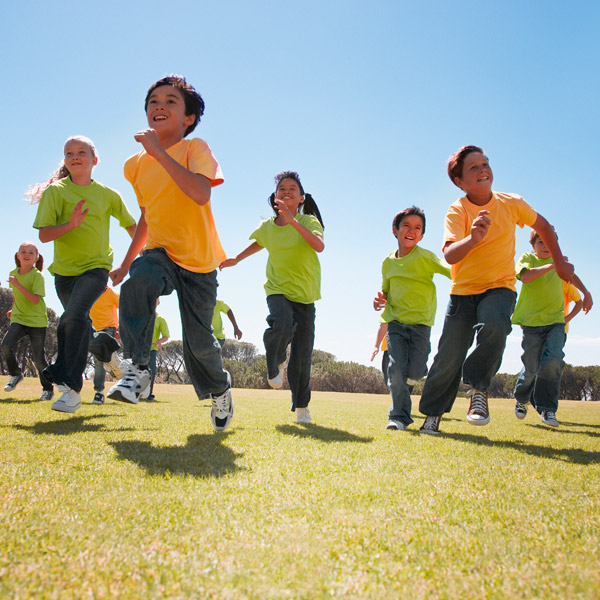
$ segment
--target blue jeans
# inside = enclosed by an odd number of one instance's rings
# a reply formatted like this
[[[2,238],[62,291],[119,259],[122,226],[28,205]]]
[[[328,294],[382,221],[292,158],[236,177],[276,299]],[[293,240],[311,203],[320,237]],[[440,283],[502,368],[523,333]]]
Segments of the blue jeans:
[[[16,323],[11,323],[2,342],[2,351],[6,360],[8,372],[12,376],[17,376],[22,375],[22,371],[17,362],[14,351],[15,347],[19,340],[25,336],[29,337],[30,344],[33,357],[43,390],[52,392],[53,386],[44,373],[44,370],[47,366],[44,351],[44,346],[47,327],[31,327]]]
[[[523,351],[522,358],[523,366],[516,383],[514,394],[517,401],[523,404],[531,403],[539,412],[546,411],[557,412],[562,372],[565,364],[563,360],[564,356],[563,349],[566,341],[565,326],[563,322],[551,325],[532,327],[522,327],[523,333],[522,347]]]
[[[389,420],[399,421],[406,425],[413,423],[411,416],[411,394],[413,385],[407,385],[407,379],[420,380],[427,374],[427,361],[430,351],[430,336],[431,326],[416,324],[404,324],[397,321],[393,321],[388,324],[387,337],[389,361],[388,368],[388,385],[392,398],[392,402],[389,412]]]
[[[291,301],[281,294],[267,295],[267,302],[270,313],[266,319],[269,326],[264,333],[263,339],[265,347],[268,377],[272,379],[278,375],[279,365],[285,361],[287,346],[291,344],[289,360],[287,370],[287,377],[292,395],[292,403],[291,410],[307,407],[311,399],[310,379],[315,330],[315,304],[304,304]]]
[[[123,284],[120,297],[120,332],[124,358],[131,358],[136,365],[143,366],[149,365],[157,299],[161,296],[171,294],[173,290],[177,290],[182,326],[184,364],[198,397],[203,398],[209,395],[220,395],[230,387],[230,375],[223,368],[220,345],[213,334],[212,321],[216,301],[217,279],[216,271],[208,273],[195,273],[178,266],[167,255],[163,248],[155,248],[146,251],[132,263],[128,280]]]
[[[98,358],[94,357],[94,390],[98,392],[102,392],[105,387],[105,383],[106,371],[104,367],[104,363],[99,360]],[[116,331],[116,327],[108,327],[100,331],[105,332],[109,334],[113,337],[115,337]]]
[[[83,380],[82,376],[87,364],[88,348],[93,328],[89,313],[93,305],[104,291],[108,280],[108,270],[96,267],[77,276],[71,276],[55,275],[55,288],[64,310],[59,320],[57,331],[57,343],[58,349],[56,361],[46,369],[46,373],[54,383],[66,385],[77,392],[81,391]]]
[[[447,310],[443,329],[436,355],[423,389],[419,407],[421,413],[431,416],[439,416],[450,411],[456,398],[461,378],[469,386],[483,392],[487,391],[494,376],[500,367],[507,337],[511,330],[511,317],[516,301],[516,292],[506,288],[494,288],[481,294],[461,296],[451,295]],[[476,344],[471,354],[466,356],[476,336]]]
[[[158,350],[150,350],[150,358],[148,366],[151,374],[150,394],[152,396],[155,379],[157,367],[157,358]]]

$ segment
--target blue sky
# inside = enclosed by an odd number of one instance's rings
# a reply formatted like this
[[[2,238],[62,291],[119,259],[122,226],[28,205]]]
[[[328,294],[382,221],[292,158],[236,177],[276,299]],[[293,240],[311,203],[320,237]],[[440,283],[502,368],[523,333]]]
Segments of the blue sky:
[[[0,266],[2,285],[6,286],[14,252],[23,240],[38,238],[31,226],[36,212],[21,199],[26,186],[46,178],[61,161],[63,140],[76,133],[93,138],[101,159],[93,177],[120,191],[136,218],[139,214],[135,197],[121,170],[126,158],[140,150],[132,135],[146,125],[143,102],[148,85],[168,72],[182,73],[204,95],[206,113],[193,135],[206,139],[222,166],[226,183],[213,191],[213,210],[223,245],[230,256],[243,248],[260,220],[272,215],[267,202],[276,173],[287,168],[300,172],[305,189],[315,197],[325,221],[325,250],[322,254],[322,299],[317,303],[316,347],[343,359],[368,364],[378,322],[370,301],[380,287],[380,263],[395,247],[390,224],[395,213],[412,203],[424,208],[429,222],[422,246],[440,253],[445,211],[460,194],[445,175],[448,155],[467,142],[483,146],[491,160],[497,190],[519,193],[557,227],[563,249],[598,302],[600,295],[594,251],[600,213],[593,173],[598,172],[598,94],[600,5],[595,2],[518,1],[486,2],[321,1],[112,2],[73,5],[50,2],[12,3],[5,9],[0,40],[4,65],[2,92],[5,126],[1,151],[4,228]],[[266,251],[221,274],[219,296],[231,305],[246,340],[260,349],[267,311],[263,288]],[[565,359],[575,365],[600,364],[600,306],[572,322]],[[510,335],[501,371],[514,373],[520,369],[520,331]],[[182,337],[175,294],[162,300],[160,311],[167,320],[174,340]],[[438,313],[432,335],[434,357],[450,286],[442,277],[438,282]],[[128,247],[128,235],[115,224],[110,233],[118,262]],[[46,272],[47,304],[60,313],[51,275]],[[517,257],[528,248],[529,231],[517,230]],[[51,243],[39,246],[50,264]]]

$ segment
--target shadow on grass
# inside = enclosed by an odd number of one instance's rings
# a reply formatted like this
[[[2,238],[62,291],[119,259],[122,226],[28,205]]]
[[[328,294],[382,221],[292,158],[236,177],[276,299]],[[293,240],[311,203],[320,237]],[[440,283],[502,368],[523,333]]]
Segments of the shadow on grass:
[[[196,434],[189,436],[186,446],[155,446],[146,441],[119,441],[110,443],[115,449],[120,459],[133,462],[145,470],[148,475],[158,475],[163,476],[169,474],[190,476],[203,478],[208,477],[220,477],[240,470],[235,461],[243,454],[237,454],[222,443],[230,433],[218,434]]]
[[[373,441],[373,437],[365,437],[356,435],[343,430],[324,427],[313,424],[306,424],[302,425],[280,425],[276,427],[279,432],[297,437],[312,438],[327,442],[353,442],[368,443]]]
[[[98,419],[106,420],[109,415],[98,415],[94,416],[79,416],[61,420],[45,422],[39,422],[31,426],[16,424],[11,426],[17,429],[39,435],[68,435],[87,432],[110,431],[132,431],[132,428],[114,428],[116,429],[107,428],[104,423],[94,423],[93,420]]]
[[[454,439],[458,441],[496,448],[500,447],[512,449],[534,456],[541,458],[565,461],[570,463],[587,465],[600,461],[600,452],[592,452],[580,449],[564,448],[556,448],[530,444],[513,441],[505,441],[491,440],[487,437],[468,434],[452,434],[443,433],[443,438]]]
[[[0,404],[16,404],[21,405],[37,403],[42,402],[50,402],[46,400],[41,400],[38,398],[30,399],[32,398],[25,399],[16,397],[12,397],[8,397],[0,398]]]

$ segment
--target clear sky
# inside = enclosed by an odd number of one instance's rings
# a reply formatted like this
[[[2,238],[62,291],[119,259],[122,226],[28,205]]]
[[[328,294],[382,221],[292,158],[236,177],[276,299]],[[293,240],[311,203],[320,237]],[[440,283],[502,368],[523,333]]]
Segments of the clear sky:
[[[390,230],[393,215],[412,203],[424,208],[428,221],[422,246],[441,254],[443,219],[448,206],[461,194],[446,177],[446,157],[465,143],[484,147],[495,173],[494,190],[519,193],[557,228],[563,249],[599,304],[573,322],[566,347],[566,362],[577,365],[600,364],[600,289],[596,259],[599,211],[597,187],[590,187],[598,173],[600,38],[600,4],[594,1],[501,1],[427,2],[334,0],[182,2],[128,1],[69,4],[47,1],[12,2],[3,9],[0,43],[3,58],[2,99],[4,130],[0,151],[3,227],[0,279],[5,287],[19,243],[38,236],[31,227],[36,211],[21,199],[28,185],[46,178],[61,161],[64,139],[76,133],[93,138],[101,159],[93,178],[120,191],[135,217],[140,216],[135,197],[121,170],[125,159],[141,149],[132,134],[147,126],[142,102],[150,84],[167,73],[182,73],[203,94],[207,112],[193,135],[206,140],[224,169],[225,184],[213,190],[212,206],[221,239],[229,257],[243,249],[260,220],[272,215],[267,202],[276,172],[288,169],[299,171],[306,191],[312,193],[324,217],[326,249],[322,254],[322,299],[317,303],[316,347],[343,359],[368,364],[378,323],[371,301],[381,284],[381,260],[397,246]],[[267,309],[262,286],[267,255],[265,251],[220,274],[219,296],[231,306],[245,337],[263,352],[262,339]],[[501,371],[515,373],[520,369],[520,330],[510,335]],[[162,300],[160,311],[169,323],[173,340],[182,338],[175,294]],[[450,283],[439,277],[437,319],[432,334],[433,356],[443,321]],[[130,238],[116,223],[110,232],[117,262],[124,256]],[[51,276],[46,272],[47,304],[61,313]],[[517,230],[517,257],[528,248],[529,231]],[[50,264],[51,243],[40,246]]]

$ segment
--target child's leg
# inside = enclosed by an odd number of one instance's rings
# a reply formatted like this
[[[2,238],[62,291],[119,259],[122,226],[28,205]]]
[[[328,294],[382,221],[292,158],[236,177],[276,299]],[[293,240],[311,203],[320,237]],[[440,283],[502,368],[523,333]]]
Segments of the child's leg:
[[[388,384],[392,398],[392,402],[388,416],[390,421],[399,421],[405,425],[413,423],[411,416],[411,404],[410,389],[406,382],[407,378],[410,344],[410,331],[409,326],[392,320],[388,325],[387,335],[389,360],[388,369]]]
[[[477,297],[477,321],[475,327],[477,331],[475,348],[467,358],[463,367],[463,379],[464,383],[476,389],[484,392],[488,390],[492,380],[500,367],[507,337],[511,330],[511,316],[515,306],[516,298],[516,293],[506,288],[490,289]]]
[[[157,364],[157,350],[151,350],[150,354],[150,358],[148,366],[151,374],[150,389],[150,395],[152,395],[156,372]]]
[[[461,378],[464,360],[474,338],[476,319],[475,296],[465,296],[451,295],[447,310],[442,333],[438,347],[438,351],[426,380],[419,405],[420,412],[429,416],[440,416],[451,409],[457,394]]]
[[[218,284],[216,271],[208,273],[194,273],[173,265],[177,271],[176,285],[182,322],[184,362],[199,399],[205,398],[208,394],[216,396],[221,395],[231,387],[231,381],[229,373],[223,369],[221,347],[213,333],[212,324]]]
[[[275,378],[279,372],[279,365],[285,362],[287,347],[291,343],[295,328],[294,317],[294,313],[292,303],[281,294],[267,295],[267,302],[269,310],[269,314],[266,319],[269,326],[265,331],[263,337],[266,353],[267,373],[269,379]]]
[[[19,340],[27,334],[27,328],[21,324],[15,323],[11,323],[9,326],[2,343],[2,351],[6,361],[9,375],[14,376],[18,376],[22,375],[22,371],[17,362],[14,349]]]
[[[431,329],[429,325],[408,325],[410,333],[407,375],[408,380],[419,381],[427,375],[427,362],[431,349],[430,339]]]
[[[307,407],[311,399],[310,379],[315,330],[315,305],[290,302],[292,307],[295,326],[291,344],[287,375],[288,381],[292,395],[292,410]]]
[[[29,327],[28,331],[33,357],[42,387],[44,391],[52,391],[53,389],[52,382],[48,380],[44,372],[47,366],[44,349],[47,328],[43,327]]]
[[[65,310],[59,321],[57,329],[57,339],[58,351],[55,363],[46,368],[53,382],[59,384],[64,384],[76,392],[80,392],[82,385],[82,375],[86,367],[89,342],[92,329],[92,324],[89,315],[90,309],[106,288],[108,273],[107,269],[96,268],[88,271],[80,275],[71,277],[55,275],[55,285],[57,294]]]
[[[563,350],[566,339],[563,322],[543,328],[545,332],[539,366],[537,373],[533,395],[534,404],[538,412],[547,411],[557,412],[558,408],[558,402],[562,372],[564,367],[564,354]]]
[[[515,399],[520,403],[525,405],[532,402],[535,408],[535,403],[533,397],[533,393],[540,362],[544,338],[541,327],[522,327],[523,333],[522,345],[523,353],[521,357],[523,365],[522,369],[518,376],[515,387],[514,392]]]
[[[143,256],[136,259],[131,266],[128,280],[122,285],[119,306],[120,333],[123,350],[123,357],[131,359],[134,364],[145,367],[149,363],[156,309],[156,302],[159,296],[170,294],[174,288],[172,277],[172,272],[174,265],[162,248],[145,251]]]

